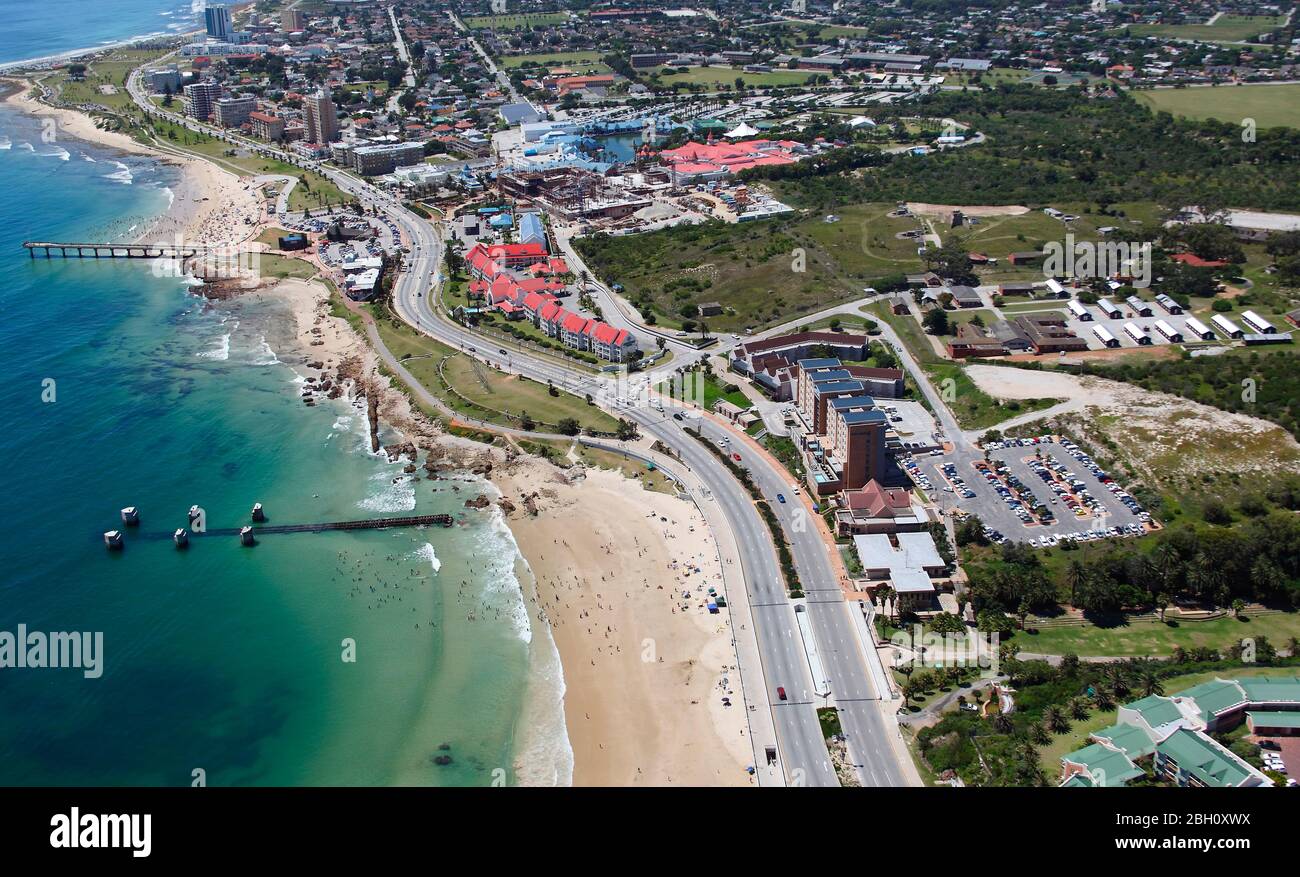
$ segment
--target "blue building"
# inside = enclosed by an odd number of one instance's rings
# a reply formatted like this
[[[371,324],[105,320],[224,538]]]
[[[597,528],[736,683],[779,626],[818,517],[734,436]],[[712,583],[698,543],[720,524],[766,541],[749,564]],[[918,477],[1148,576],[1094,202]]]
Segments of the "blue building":
[[[538,243],[549,252],[544,225],[541,216],[535,213],[524,213],[519,216],[519,243]]]

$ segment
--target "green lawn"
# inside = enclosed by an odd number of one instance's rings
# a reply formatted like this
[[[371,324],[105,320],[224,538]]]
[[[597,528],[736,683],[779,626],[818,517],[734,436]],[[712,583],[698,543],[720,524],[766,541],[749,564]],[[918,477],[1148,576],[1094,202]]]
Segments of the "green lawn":
[[[659,80],[662,84],[670,87],[677,83],[692,85],[717,86],[722,85],[734,86],[737,77],[741,78],[747,87],[769,87],[807,84],[810,78],[817,75],[816,71],[793,70],[774,70],[770,72],[752,73],[744,72],[741,68],[725,67],[692,67],[681,73],[669,73],[665,70],[675,70],[680,68],[661,68],[654,71],[659,74]]]
[[[985,84],[993,86],[1001,84],[1015,84],[1024,80],[1032,72],[1025,69],[993,67],[987,71],[977,72],[943,72],[945,85],[972,85]]]
[[[1159,89],[1134,91],[1132,96],[1155,111],[1162,111],[1196,120],[1211,118],[1239,124],[1246,118],[1254,119],[1258,127],[1300,127],[1300,84],[1286,84],[1278,85],[1254,84],[1252,85]]]
[[[315,265],[300,259],[265,253],[260,253],[257,258],[262,275],[267,277],[307,279],[316,275],[319,271]]]
[[[605,432],[613,432],[617,424],[614,418],[584,400],[562,391],[552,397],[546,385],[502,373],[453,350],[404,326],[394,326],[391,320],[377,320],[381,337],[388,348],[421,384],[464,416],[500,425],[517,426],[521,413],[526,412],[542,429],[556,426],[562,419],[572,417],[583,427]],[[440,374],[438,367],[445,357],[446,363]]]
[[[1088,656],[1116,656],[1135,655],[1167,657],[1177,645],[1186,649],[1198,647],[1224,648],[1247,637],[1265,635],[1273,645],[1280,647],[1290,636],[1300,636],[1300,613],[1265,614],[1251,619],[1224,618],[1201,622],[1132,621],[1108,628],[1092,625],[1043,628],[1036,634],[1017,632],[1012,641],[1017,647],[1031,653],[1050,654],[1073,653]]]
[[[43,81],[55,90],[61,101],[70,104],[94,103],[119,112],[134,108],[134,103],[125,87],[126,80],[130,71],[163,55],[167,51],[156,49],[124,49],[114,51],[101,60],[90,63],[82,81],[74,81],[67,72],[57,72],[45,77]]]
[[[530,27],[562,24],[568,21],[568,15],[558,12],[548,12],[544,13],[534,13],[472,16],[462,19],[468,28],[476,30],[518,30]]]
[[[595,50],[589,51],[574,50],[565,52],[512,55],[504,56],[498,59],[500,65],[508,70],[528,66],[557,67],[598,68],[606,73],[609,69],[601,60],[604,53]]]
[[[1241,42],[1255,37],[1282,25],[1285,16],[1254,16],[1225,14],[1220,16],[1212,25],[1202,24],[1181,24],[1132,25],[1128,29],[1133,36],[1161,36],[1175,39],[1214,42]]]

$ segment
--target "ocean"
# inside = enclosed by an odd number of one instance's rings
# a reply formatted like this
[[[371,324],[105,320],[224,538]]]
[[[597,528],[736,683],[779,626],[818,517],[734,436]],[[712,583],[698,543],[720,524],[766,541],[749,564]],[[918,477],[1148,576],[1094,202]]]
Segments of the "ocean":
[[[526,612],[530,575],[499,512],[466,510],[463,501],[494,489],[485,482],[414,480],[368,448],[365,414],[342,399],[306,408],[288,351],[293,321],[286,305],[258,295],[214,304],[192,295],[185,281],[153,275],[147,263],[28,258],[22,240],[129,240],[169,205],[176,169],[78,141],[43,142],[35,120],[0,105],[0,401],[8,426],[0,434],[0,457],[11,467],[0,518],[5,564],[0,577],[0,631],[91,631],[103,634],[103,676],[89,679],[78,669],[0,669],[0,784],[69,785],[225,785],[473,785],[569,782],[572,766],[561,710],[562,677],[551,637]],[[167,537],[194,503],[206,509],[208,528],[241,526],[255,501],[263,503],[271,524],[339,520],[403,513],[449,512],[465,522],[452,528],[266,535],[251,549],[226,535],[197,538],[182,552]],[[128,504],[141,510],[122,552],[109,553],[101,540]]]
[[[75,50],[92,48],[141,36],[169,36],[190,31],[200,26],[202,2],[187,0],[45,0],[41,3],[32,3],[25,0],[0,0],[0,21],[4,21],[4,38],[0,42],[0,63],[40,58]]]

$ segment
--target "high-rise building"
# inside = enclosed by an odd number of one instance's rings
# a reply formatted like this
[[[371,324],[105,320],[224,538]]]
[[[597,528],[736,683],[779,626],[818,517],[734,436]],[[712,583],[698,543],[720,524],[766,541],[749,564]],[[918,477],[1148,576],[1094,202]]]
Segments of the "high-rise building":
[[[184,102],[186,115],[199,120],[207,120],[211,115],[216,101],[220,98],[222,91],[220,84],[208,81],[202,81],[184,86]]]
[[[338,140],[338,125],[335,107],[329,95],[324,89],[315,94],[305,97],[305,134],[309,142],[325,145]]]
[[[229,8],[224,5],[207,5],[204,9],[204,17],[207,37],[226,42],[233,30]]]
[[[286,33],[300,32],[306,29],[306,16],[302,11],[294,9],[288,9],[281,12],[281,28]]]
[[[240,126],[247,122],[250,114],[257,109],[257,98],[252,95],[239,95],[230,97],[220,98],[214,104],[214,121],[221,126],[231,128]]]

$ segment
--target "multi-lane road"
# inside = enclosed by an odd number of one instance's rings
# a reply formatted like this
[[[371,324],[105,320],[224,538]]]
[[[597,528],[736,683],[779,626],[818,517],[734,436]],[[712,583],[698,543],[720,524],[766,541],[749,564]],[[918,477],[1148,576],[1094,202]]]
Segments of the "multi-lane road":
[[[153,106],[136,71],[128,80],[128,91],[145,112],[218,137],[263,155],[315,171],[364,204],[382,210],[404,233],[409,249],[393,289],[393,305],[399,316],[417,330],[490,363],[540,381],[548,381],[580,396],[588,394],[638,425],[639,430],[670,447],[717,502],[736,541],[762,668],[762,691],[757,691],[752,675],[744,693],[748,703],[771,712],[777,735],[780,767],[786,784],[830,787],[838,784],[814,709],[829,702],[837,706],[858,777],[864,785],[904,785],[909,781],[890,708],[883,708],[866,662],[876,657],[856,633],[825,544],[815,523],[803,528],[794,520],[795,507],[777,504],[776,493],[789,493],[790,475],[760,453],[744,455],[756,483],[780,514],[807,597],[807,612],[831,686],[829,701],[816,694],[794,608],[787,596],[771,536],[748,494],[710,450],[682,430],[685,422],[649,406],[646,387],[656,384],[660,376],[633,375],[630,383],[611,388],[614,381],[526,351],[499,352],[497,344],[448,319],[434,304],[441,282],[444,243],[434,225],[405,208],[397,198],[348,173]],[[739,440],[743,437],[704,416],[695,421],[711,441],[728,434]],[[676,367],[705,355],[686,344],[674,343]],[[777,688],[785,688],[787,699],[779,699]]]

